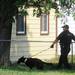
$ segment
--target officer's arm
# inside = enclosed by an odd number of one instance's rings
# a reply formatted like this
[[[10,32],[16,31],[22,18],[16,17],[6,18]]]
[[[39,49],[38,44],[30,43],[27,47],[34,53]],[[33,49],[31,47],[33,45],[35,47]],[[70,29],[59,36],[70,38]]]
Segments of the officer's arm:
[[[63,34],[64,33],[60,33],[56,39],[54,41],[50,47],[51,48],[53,48],[55,43],[59,42],[57,41],[60,40]]]
[[[58,36],[54,41],[50,47],[51,48],[53,48],[55,43],[57,43],[59,39]]]
[[[63,33],[62,31],[54,41],[50,47],[51,48],[53,48],[55,43],[59,42],[57,41],[60,40],[63,34]]]
[[[75,37],[72,33],[72,38],[75,42]]]

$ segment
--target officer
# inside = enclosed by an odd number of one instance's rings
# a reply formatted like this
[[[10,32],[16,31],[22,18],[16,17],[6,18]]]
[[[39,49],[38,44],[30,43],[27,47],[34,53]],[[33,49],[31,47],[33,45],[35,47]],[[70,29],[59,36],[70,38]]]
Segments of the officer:
[[[71,68],[70,63],[69,65],[67,57],[70,51],[70,45],[73,39],[75,42],[75,38],[74,34],[72,34],[69,30],[69,26],[68,25],[64,25],[63,27],[62,25],[63,30],[57,37],[51,46],[51,48],[53,48],[55,43],[57,43],[59,39],[59,41],[61,50],[61,54],[59,59],[58,68],[60,68],[63,64],[65,68]]]

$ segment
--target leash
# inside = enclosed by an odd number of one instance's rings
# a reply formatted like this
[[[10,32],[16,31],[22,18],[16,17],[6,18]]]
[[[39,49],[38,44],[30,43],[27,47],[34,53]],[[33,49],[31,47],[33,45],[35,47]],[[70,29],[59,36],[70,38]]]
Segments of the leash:
[[[45,51],[50,49],[50,47],[46,48],[48,49],[41,50],[41,51],[37,53],[32,56],[33,57]]]

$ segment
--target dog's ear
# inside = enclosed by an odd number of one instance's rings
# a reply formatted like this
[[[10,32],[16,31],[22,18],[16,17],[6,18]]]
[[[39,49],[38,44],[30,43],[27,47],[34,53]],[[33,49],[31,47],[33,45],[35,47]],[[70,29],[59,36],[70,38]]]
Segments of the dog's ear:
[[[24,56],[21,57],[24,58]]]

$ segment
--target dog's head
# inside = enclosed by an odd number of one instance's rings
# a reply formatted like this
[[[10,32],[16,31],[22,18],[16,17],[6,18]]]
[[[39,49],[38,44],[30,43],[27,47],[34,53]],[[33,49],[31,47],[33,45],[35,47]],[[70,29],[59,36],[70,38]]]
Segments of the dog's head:
[[[24,63],[25,59],[23,55],[22,57],[18,59],[17,63],[20,64],[20,63]]]

